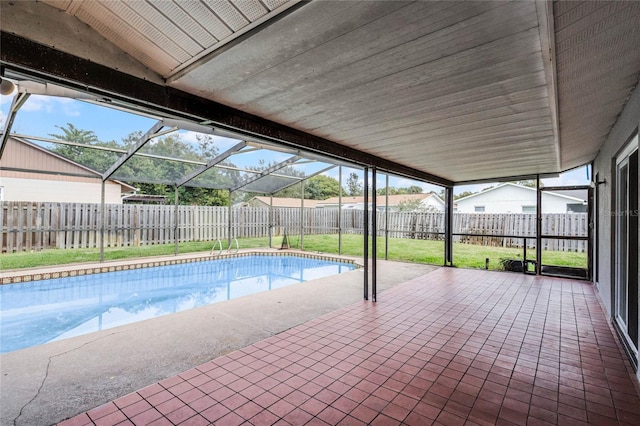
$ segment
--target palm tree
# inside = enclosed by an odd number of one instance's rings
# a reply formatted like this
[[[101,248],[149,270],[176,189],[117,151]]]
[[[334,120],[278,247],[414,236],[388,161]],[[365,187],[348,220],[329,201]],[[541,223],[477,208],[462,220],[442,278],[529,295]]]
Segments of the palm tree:
[[[84,130],[76,128],[72,123],[67,123],[66,128],[61,126],[54,126],[61,129],[64,134],[48,134],[52,137],[61,140],[79,143],[87,144],[91,144],[99,141],[97,135],[92,131],[88,130]]]

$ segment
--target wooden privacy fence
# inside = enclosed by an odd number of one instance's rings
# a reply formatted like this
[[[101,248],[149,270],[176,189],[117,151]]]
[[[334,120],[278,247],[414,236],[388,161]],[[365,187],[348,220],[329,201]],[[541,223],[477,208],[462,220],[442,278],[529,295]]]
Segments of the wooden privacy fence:
[[[116,247],[175,243],[177,230],[178,241],[211,241],[228,238],[229,209],[225,207],[177,206],[157,205],[106,204],[105,209],[105,247]],[[100,245],[100,204],[14,202],[1,202],[0,207],[0,223],[2,227],[2,252],[39,250],[51,248],[94,248]],[[288,234],[312,234],[363,233],[364,211],[342,209],[338,227],[339,213],[337,208],[312,209],[288,208],[273,208],[243,207],[232,209],[231,236],[241,238]],[[523,247],[524,238],[506,238],[502,236],[528,237],[527,246],[535,247],[535,214],[469,214],[455,213],[453,222],[454,226],[454,240],[463,243],[510,247]],[[384,236],[386,228],[390,237],[443,240],[444,226],[444,212],[378,212],[378,236]],[[588,225],[586,213],[543,214],[542,235],[587,236]],[[587,247],[586,241],[543,239],[544,249],[585,252]],[[465,234],[485,234],[489,237],[470,236]]]

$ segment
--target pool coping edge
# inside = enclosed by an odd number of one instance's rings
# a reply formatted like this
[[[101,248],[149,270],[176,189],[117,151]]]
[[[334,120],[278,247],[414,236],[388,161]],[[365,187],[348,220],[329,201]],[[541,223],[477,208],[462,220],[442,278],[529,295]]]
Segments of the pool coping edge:
[[[253,250],[242,250],[234,253],[211,254],[207,253],[191,253],[177,256],[157,258],[141,258],[89,264],[60,265],[38,268],[34,268],[22,271],[16,270],[3,272],[0,278],[0,285],[22,283],[27,282],[87,275],[170,265],[200,262],[221,259],[244,257],[253,255],[264,256],[292,256],[350,263],[359,268],[363,265],[355,258],[330,254],[295,251]]]

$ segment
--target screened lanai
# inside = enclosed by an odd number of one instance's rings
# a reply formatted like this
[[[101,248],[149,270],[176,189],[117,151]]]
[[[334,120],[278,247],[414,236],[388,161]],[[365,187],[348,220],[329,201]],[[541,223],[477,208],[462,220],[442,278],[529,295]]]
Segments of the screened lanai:
[[[40,95],[63,94],[69,99],[79,100],[110,108],[108,103],[101,103],[98,98],[47,84],[17,81],[14,98],[8,114],[10,118],[5,120],[2,138],[2,151],[10,134],[48,148],[62,145],[72,147],[75,161],[100,173],[103,180],[111,178],[125,181],[199,187],[210,189],[239,190],[267,194],[273,193],[324,171],[338,164],[335,160],[267,143],[258,139],[232,134],[214,127],[161,116],[144,115],[150,124],[148,128],[121,144],[105,143],[94,140],[89,141],[67,140],[44,135],[12,133],[12,124],[21,108],[32,94]],[[160,137],[179,134],[186,131],[190,133],[189,139],[159,141]],[[159,170],[163,173],[148,173],[152,170]],[[100,107],[94,113],[101,114]]]
[[[390,303],[363,303],[347,307],[341,320],[315,321],[197,370],[191,370],[75,419],[81,424],[117,422],[149,413],[179,424],[186,412],[204,423],[218,421],[209,411],[225,410],[223,422],[289,423],[410,424],[504,423],[509,424],[638,424],[638,216],[619,211],[637,211],[637,152],[640,103],[640,3],[633,1],[446,1],[299,1],[295,0],[227,1],[1,1],[0,61],[3,79],[51,84],[81,92],[115,106],[154,117],[143,133],[165,118],[208,127],[239,142],[275,144],[289,151],[269,166],[308,152],[369,169],[365,176],[391,173],[446,187],[445,242],[452,242],[452,187],[491,180],[532,179],[591,163],[593,172],[589,183],[595,198],[590,253],[597,268],[590,283],[544,277],[442,268],[434,275],[423,275],[386,296]],[[64,351],[64,357],[43,356],[44,360],[77,368],[78,352]],[[178,403],[197,393],[186,383],[209,380],[192,408]],[[134,368],[124,349],[137,339],[111,344],[130,371]],[[44,379],[35,381],[25,400],[41,402]],[[191,164],[172,161],[184,168],[172,185],[214,157]],[[142,347],[144,370],[158,361],[157,352]],[[171,349],[177,336],[200,322],[191,321],[172,335]],[[200,419],[195,405],[214,403]],[[451,265],[452,251],[448,243],[443,262]],[[170,400],[155,411],[146,403]],[[224,160],[239,167],[239,153]],[[150,144],[141,153],[162,154]],[[147,157],[135,162],[157,164],[157,159]],[[249,373],[255,382],[248,384],[242,375]],[[103,178],[117,158],[100,172]],[[403,281],[394,269],[391,281]],[[22,365],[27,357],[16,357],[15,365]],[[274,303],[285,317],[291,312]],[[95,375],[97,383],[112,375]],[[229,179],[236,171],[220,171]]]
[[[232,250],[235,237],[233,233],[234,218],[232,207],[236,192],[271,195],[298,184],[302,189],[309,178],[334,170],[340,183],[337,211],[341,212],[343,191],[343,167],[349,170],[359,169],[364,171],[364,198],[372,201],[364,205],[372,212],[377,210],[377,197],[369,195],[375,193],[379,174],[375,169],[334,157],[293,148],[267,141],[259,137],[248,137],[207,125],[150,113],[139,108],[111,104],[98,97],[52,84],[5,77],[3,81],[12,85],[12,102],[5,115],[1,149],[2,154],[10,137],[68,159],[87,169],[87,174],[63,172],[45,161],[27,163],[18,167],[3,165],[2,170],[86,177],[100,179],[102,191],[99,224],[100,259],[104,261],[105,237],[105,183],[110,180],[132,184],[155,184],[171,186],[175,191],[174,198],[176,213],[170,224],[175,232],[175,255],[179,253],[178,243],[181,224],[177,209],[181,202],[179,188],[186,187],[228,191],[228,225],[224,241],[212,241],[212,253]],[[21,118],[20,109],[33,109],[29,103],[33,96],[67,102],[78,102],[91,105],[93,115],[114,119],[107,112],[115,110],[120,114],[135,115],[146,128],[122,136],[121,141],[102,141],[92,138],[85,140],[77,135],[57,135],[38,133],[26,134],[15,130],[11,125]],[[375,258],[377,239],[368,237],[372,229],[377,229],[377,214],[366,214],[364,220],[364,243],[365,270],[369,268],[369,252]],[[303,216],[299,217],[299,229],[285,229],[285,233],[303,234]],[[337,220],[338,252],[341,252],[342,221]],[[376,277],[374,260],[372,277],[374,300]],[[300,199],[301,216],[305,205],[304,188]],[[388,247],[388,232],[384,230],[384,246]],[[71,131],[87,132],[69,124]],[[60,126],[56,126],[61,134],[70,131]],[[270,223],[269,246],[272,247]],[[368,273],[364,282],[368,290]]]

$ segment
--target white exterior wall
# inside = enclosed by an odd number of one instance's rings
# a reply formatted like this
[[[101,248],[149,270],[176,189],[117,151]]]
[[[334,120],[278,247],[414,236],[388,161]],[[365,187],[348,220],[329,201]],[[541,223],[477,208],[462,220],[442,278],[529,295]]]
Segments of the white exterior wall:
[[[461,213],[475,213],[475,206],[484,206],[484,213],[523,213],[523,206],[536,206],[536,190],[516,187],[510,185],[506,185],[497,189],[484,192],[465,200],[463,199],[456,201],[457,208],[456,212]],[[543,192],[542,213],[567,213],[567,204],[579,203],[574,201]]]
[[[9,177],[0,177],[0,184],[3,188],[3,195],[4,201],[60,202],[91,203],[101,203],[101,183],[97,179],[95,183],[91,182],[79,182],[50,180],[28,179]],[[121,185],[107,181],[105,185],[105,203],[112,204],[121,204]]]
[[[434,209],[438,211],[444,211],[445,209],[444,204],[440,202],[432,196],[431,196],[421,201],[422,206],[428,209]]]
[[[616,250],[612,245],[614,239],[612,225],[615,217],[612,213],[615,209],[613,202],[613,183],[615,179],[615,169],[612,163],[617,155],[640,127],[640,92],[637,87],[615,125],[613,127],[606,142],[601,148],[593,164],[593,179],[598,173],[598,181],[603,183],[596,185],[595,202],[595,215],[597,235],[593,244],[599,246],[594,254],[594,281],[600,297],[609,317],[613,317],[614,277],[615,266],[613,254]],[[640,380],[640,369],[637,375]],[[640,298],[637,302],[640,308]]]
[[[601,148],[594,162],[593,175],[599,174],[599,182],[607,182],[596,186],[596,208],[597,234],[595,242],[598,246],[597,256],[594,255],[594,281],[598,289],[600,296],[610,318],[613,314],[612,288],[614,278],[613,274],[612,221],[614,217],[611,213],[614,209],[612,205],[613,197],[613,183],[615,179],[612,162],[618,152],[624,147],[626,143],[635,133],[640,126],[640,92],[637,87],[610,133],[605,144]],[[640,370],[638,375],[640,379]]]

